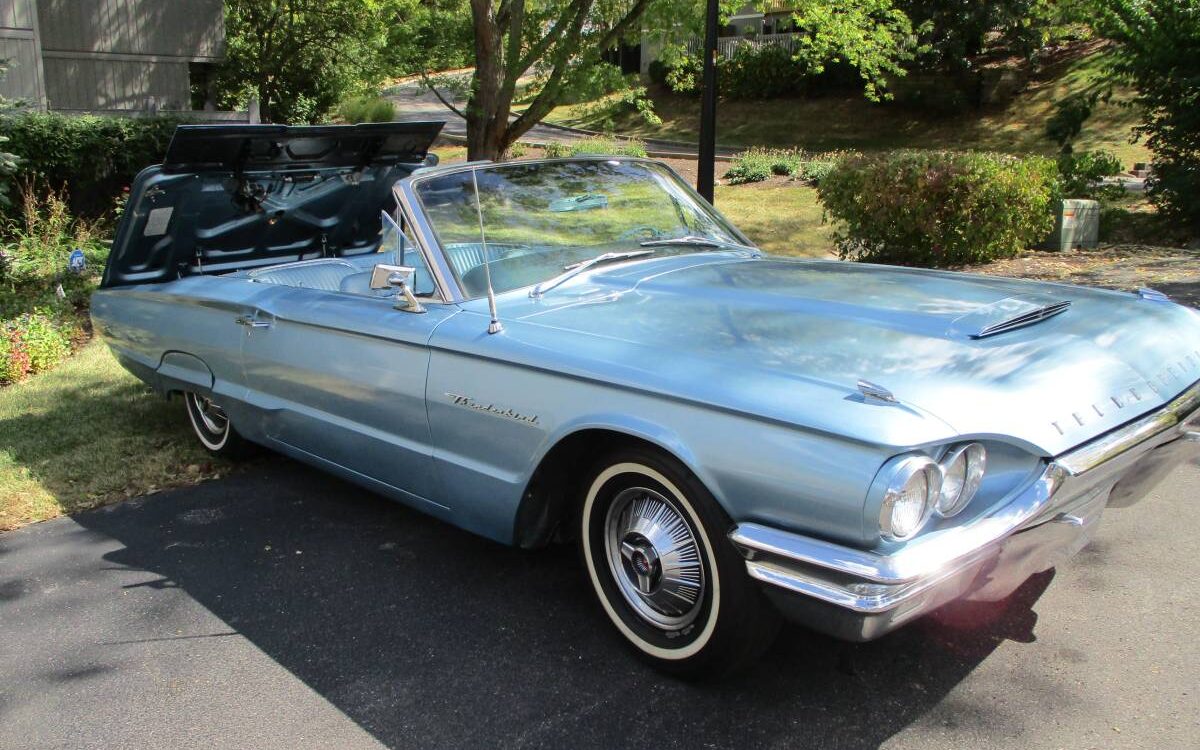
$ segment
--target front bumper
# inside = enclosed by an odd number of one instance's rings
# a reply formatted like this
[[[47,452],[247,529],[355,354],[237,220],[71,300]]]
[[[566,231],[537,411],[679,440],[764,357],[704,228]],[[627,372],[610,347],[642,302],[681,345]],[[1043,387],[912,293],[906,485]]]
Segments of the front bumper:
[[[1165,407],[1051,461],[1037,480],[999,509],[956,528],[910,542],[897,552],[885,555],[838,545],[752,523],[740,524],[729,536],[745,557],[749,575],[764,584],[764,590],[786,616],[816,630],[847,640],[862,641],[876,638],[957,598],[991,602],[1005,597],[1033,575],[1069,559],[1089,542],[1107,505],[1130,506],[1152,489],[1172,468],[1189,456],[1200,455],[1200,387],[1198,383]]]

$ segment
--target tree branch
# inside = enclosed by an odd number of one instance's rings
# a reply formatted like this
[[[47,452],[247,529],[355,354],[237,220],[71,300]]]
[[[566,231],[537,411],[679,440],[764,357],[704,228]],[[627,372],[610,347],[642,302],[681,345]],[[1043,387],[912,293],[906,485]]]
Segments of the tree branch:
[[[435,96],[438,100],[452,112],[465,120],[467,116],[462,112],[452,103],[443,97],[430,78],[426,70],[422,68],[421,77],[423,83]]]

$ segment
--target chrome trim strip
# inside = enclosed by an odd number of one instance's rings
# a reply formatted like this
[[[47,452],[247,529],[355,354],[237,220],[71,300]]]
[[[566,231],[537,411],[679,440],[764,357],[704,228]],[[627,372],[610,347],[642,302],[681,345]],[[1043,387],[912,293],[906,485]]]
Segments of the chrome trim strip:
[[[393,188],[393,194],[397,201],[398,209],[412,233],[438,287],[442,300],[449,303],[460,303],[466,300],[442,254],[434,250],[435,245],[432,229],[421,214],[413,208],[413,197],[406,188],[411,177],[397,183]]]
[[[1200,408],[1200,383],[1196,383],[1164,407],[1128,425],[1100,437],[1056,459],[1055,462],[1073,476],[1078,476],[1118,456],[1133,447],[1185,421],[1190,414]]]

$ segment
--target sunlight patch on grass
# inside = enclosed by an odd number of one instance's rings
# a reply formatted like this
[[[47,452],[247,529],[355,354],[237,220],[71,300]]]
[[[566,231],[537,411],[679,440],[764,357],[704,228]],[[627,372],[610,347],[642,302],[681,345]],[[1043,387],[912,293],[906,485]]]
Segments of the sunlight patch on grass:
[[[122,369],[101,342],[92,341],[56,369],[0,390],[0,531],[165,488],[193,483],[225,472],[230,465],[213,460],[190,438],[180,403],[163,400]]]
[[[770,254],[804,257],[828,257],[834,252],[829,226],[822,224],[822,208],[817,198],[816,190],[802,185],[785,184],[776,186],[717,186],[714,197],[716,207],[762,249]]]

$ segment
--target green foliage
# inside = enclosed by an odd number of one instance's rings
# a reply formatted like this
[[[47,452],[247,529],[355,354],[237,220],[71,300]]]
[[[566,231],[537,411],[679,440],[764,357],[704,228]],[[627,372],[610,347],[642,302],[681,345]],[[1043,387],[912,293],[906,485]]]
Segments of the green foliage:
[[[1119,185],[1102,185],[1103,178],[1119,174],[1122,170],[1122,165],[1119,159],[1111,153],[1100,150],[1079,153],[1064,153],[1060,155],[1057,162],[1059,171],[1061,191],[1065,198],[1077,198],[1112,199],[1122,197],[1126,191]]]
[[[385,72],[389,30],[393,21],[397,0],[225,0],[226,59],[218,76],[222,105],[242,106],[251,95],[259,99],[261,118],[267,122],[320,122],[342,99],[378,84]]]
[[[890,0],[794,0],[789,4],[793,9],[793,22],[807,35],[796,56],[811,75],[821,74],[830,63],[844,62],[859,72],[864,82],[864,95],[872,101],[887,98],[885,91],[888,76],[904,76],[903,62],[910,59],[914,52],[914,30],[909,17]]]
[[[401,76],[466,67],[472,65],[473,37],[469,0],[387,0],[384,4],[384,16],[387,27],[387,42],[382,54],[388,76]]]
[[[610,76],[602,63],[606,54],[621,43],[641,37],[642,30],[669,27],[679,15],[695,4],[684,0],[661,0],[630,2],[626,0],[563,0],[559,2],[498,2],[481,0],[471,3],[472,21],[475,32],[475,54],[468,99],[463,110],[467,123],[468,159],[497,158],[514,142],[561,104],[580,100],[582,93],[594,87],[598,79]],[[514,120],[510,118],[520,83],[533,77],[523,94],[526,105]],[[646,97],[635,95],[631,102],[642,113],[650,111]]]
[[[919,39],[918,54],[914,67],[927,70],[960,70],[971,66],[971,60],[987,50],[993,48],[1028,58],[1047,44],[1087,32],[1083,25],[1092,17],[1098,4],[1093,0],[1004,0],[984,2],[957,0],[899,0],[898,6],[908,16]]]
[[[571,149],[568,144],[559,142],[550,142],[545,145],[543,151],[544,158],[564,158],[571,155]]]
[[[832,152],[810,155],[799,149],[770,149],[755,147],[738,154],[724,176],[730,185],[764,181],[773,176],[789,176],[814,185],[818,184],[848,155],[842,152]]]
[[[617,66],[607,63],[599,63],[564,97],[563,103],[580,103],[580,118],[589,122],[593,127],[606,131],[614,130],[618,121],[628,114],[635,113],[647,124],[658,125],[661,121],[653,110],[653,104],[645,88],[637,83],[638,75],[624,75]],[[539,84],[535,84],[530,94],[537,94]]]
[[[887,78],[905,75],[901,64],[913,55],[913,30],[907,16],[893,5],[892,0],[799,0],[789,4],[793,9],[793,21],[803,35],[803,42],[793,53],[778,45],[748,39],[738,42],[730,56],[718,58],[718,83],[722,95],[736,99],[764,99],[801,93],[817,78],[835,66],[852,71],[862,81],[865,96],[872,101],[886,98]],[[702,60],[699,54],[691,54],[680,42],[666,45],[660,54],[663,81],[676,93],[697,94],[701,86]]]
[[[64,191],[51,189],[30,181],[22,184],[20,190],[20,217],[9,222],[5,232],[8,239],[3,246],[4,263],[0,270],[0,278],[8,294],[18,299],[38,301],[52,298],[61,283],[67,304],[83,305],[94,287],[95,279],[107,256],[107,249],[100,238],[105,234],[102,222],[91,222],[77,219],[71,215]],[[88,268],[84,274],[69,273],[67,269],[69,256],[74,249],[83,250]],[[0,312],[11,314],[14,306],[6,304]]]
[[[835,236],[839,256],[845,259],[940,267],[987,261],[1012,256],[1042,241],[1053,228],[1051,205],[1058,196],[1055,162],[1042,157],[1016,157],[989,153],[901,151],[867,156],[850,156],[840,162],[821,182],[818,192],[828,217],[839,223]]]
[[[70,209],[76,214],[95,217],[108,212],[114,199],[145,166],[161,162],[177,125],[186,121],[167,117],[124,118],[120,117],[75,116],[44,112],[30,112],[0,117],[0,137],[7,138],[11,148],[21,159],[17,174],[18,181],[36,180],[57,189],[70,185]]]
[[[75,327],[73,321],[52,310],[39,309],[31,313],[23,314],[8,324],[10,347],[10,360],[27,369],[27,374],[36,374],[49,369],[70,355],[71,347],[71,337]],[[15,367],[11,366],[5,369],[10,373],[14,372]],[[13,356],[14,350],[19,356]]]
[[[795,176],[801,171],[804,158],[803,152],[795,149],[765,149],[756,147],[740,153],[734,160],[730,168],[723,177],[732,185],[764,181],[774,175],[781,176]]]
[[[720,58],[718,84],[721,95],[736,99],[765,99],[798,93],[802,90],[808,72],[804,61],[794,57],[781,46],[773,44],[757,44],[744,40],[737,43],[730,58]]]
[[[73,317],[55,309],[39,308],[31,312],[22,314],[13,319],[0,323],[0,382],[7,384],[17,382],[28,375],[40,373],[53,367],[70,355],[72,338],[78,333],[78,326]]]
[[[506,158],[511,159],[519,159],[525,157],[528,151],[528,147],[523,142],[515,142],[507,149]]]
[[[358,96],[343,101],[338,108],[338,115],[341,120],[347,123],[366,123],[389,122],[395,118],[395,106],[393,102],[385,98],[377,96]]]
[[[20,160],[15,154],[5,151],[0,151],[0,208],[11,206],[10,193]],[[0,96],[0,111],[11,110],[15,103]],[[6,77],[9,65],[7,60],[0,60],[0,81]],[[7,143],[10,139],[0,134],[0,144]]]
[[[79,329],[76,310],[85,306],[108,251],[97,238],[103,230],[98,224],[78,220],[70,215],[64,194],[27,182],[22,184],[20,200],[21,219],[11,221],[5,232],[7,238],[3,245],[3,263],[0,267],[0,382],[10,383],[50,368],[69,355],[72,341]],[[70,253],[77,248],[84,250],[89,267],[81,274],[70,273],[67,268]]]
[[[1144,113],[1138,131],[1154,154],[1154,173],[1147,188],[1150,198],[1165,216],[1187,224],[1193,233],[1200,235],[1200,113],[1200,0],[1176,0],[1152,2],[1145,0],[1112,0],[1104,6],[1099,25],[1102,33],[1121,43],[1115,53],[1114,74],[1137,89],[1136,103]]]
[[[809,184],[817,186],[837,167],[838,163],[850,155],[843,152],[829,152],[815,155],[804,161],[799,172],[798,177]]]
[[[620,139],[601,137],[590,137],[571,143],[566,152],[567,156],[588,155],[607,155],[646,158],[647,154],[644,142],[634,139]],[[546,156],[550,156],[548,147]]]

